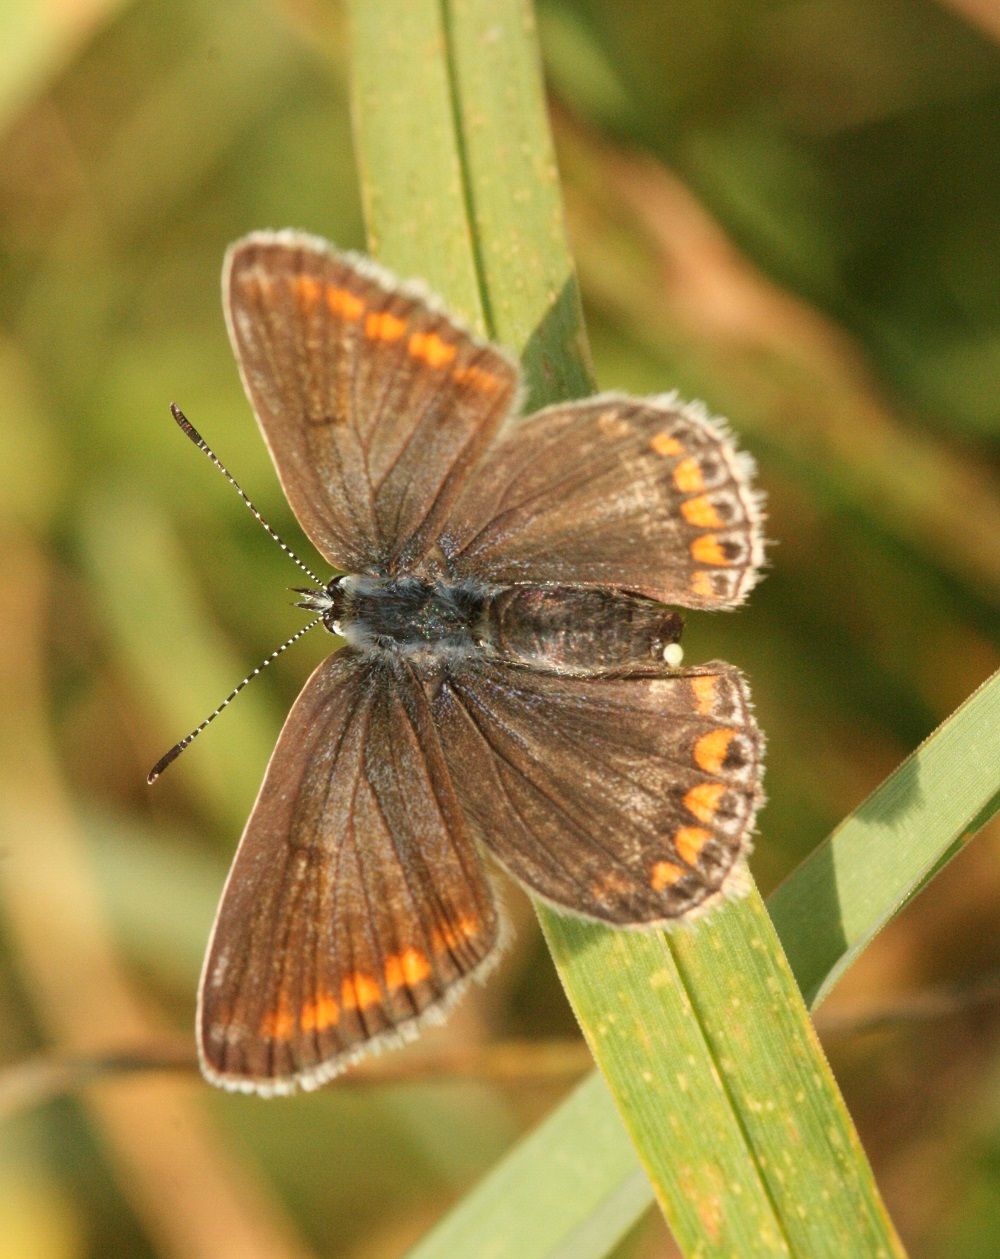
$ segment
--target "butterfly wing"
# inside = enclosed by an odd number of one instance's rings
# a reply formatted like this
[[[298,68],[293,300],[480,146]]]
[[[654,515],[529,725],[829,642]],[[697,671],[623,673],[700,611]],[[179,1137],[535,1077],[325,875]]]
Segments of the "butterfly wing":
[[[625,588],[674,605],[708,609],[736,606],[757,580],[763,557],[759,498],[750,485],[753,468],[749,458],[737,453],[725,431],[698,407],[680,404],[673,396],[640,400],[616,395],[601,395],[585,401],[550,407],[508,428],[489,451],[466,486],[444,530],[441,545],[455,573],[501,582],[555,583]]]
[[[518,388],[518,368],[501,350],[474,338],[441,309],[419,285],[405,284],[366,258],[336,251],[318,238],[286,231],[251,234],[229,248],[223,272],[223,296],[230,336],[248,394],[290,504],[313,543],[334,566],[353,572],[388,571],[414,565],[433,539],[465,476],[510,408]]]
[[[269,1095],[318,1086],[374,1044],[405,1038],[429,1012],[443,1009],[493,953],[497,937],[497,913],[476,851],[468,838],[423,695],[407,668],[369,662],[345,650],[319,665],[288,715],[223,894],[202,977],[198,1021],[200,1054],[206,1077],[228,1089]]]
[[[648,676],[574,678],[491,663],[455,673],[438,689],[432,704],[446,760],[471,831],[512,875],[538,895],[571,912],[621,926],[666,923],[702,911],[721,897],[744,889],[743,869],[760,795],[762,739],[751,714],[747,687],[736,669],[722,663]]]

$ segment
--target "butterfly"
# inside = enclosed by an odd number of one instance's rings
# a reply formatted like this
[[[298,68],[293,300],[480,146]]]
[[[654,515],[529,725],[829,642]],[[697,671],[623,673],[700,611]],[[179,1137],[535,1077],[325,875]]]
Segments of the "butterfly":
[[[668,395],[639,399],[608,393],[519,416],[519,366],[504,350],[471,334],[422,284],[401,282],[378,264],[303,233],[252,233],[228,249],[223,280],[225,313],[243,382],[288,501],[305,532],[336,573],[325,586],[303,589],[303,602],[342,643],[311,675],[284,723],[226,883],[204,965],[198,1004],[198,1047],[205,1077],[224,1088],[267,1096],[318,1087],[372,1048],[399,1043],[449,1007],[497,958],[501,927],[488,861],[561,910],[618,927],[647,928],[685,922],[747,887],[745,865],[760,795],[762,743],[742,674],[724,662],[681,668],[681,608],[712,610],[737,606],[757,580],[762,566],[761,509],[750,460],[703,410]]]

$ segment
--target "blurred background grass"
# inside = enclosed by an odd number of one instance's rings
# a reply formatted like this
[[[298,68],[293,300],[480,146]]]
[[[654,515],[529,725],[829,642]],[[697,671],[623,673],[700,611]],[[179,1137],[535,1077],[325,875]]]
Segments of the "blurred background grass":
[[[218,304],[218,273],[225,244],[250,228],[300,226],[352,247],[363,242],[346,103],[346,30],[340,9],[321,3],[141,0],[45,7],[23,0],[0,15],[0,360],[6,436],[0,504],[6,560],[0,568],[0,1038],[4,1063],[134,1050],[177,1063],[172,1071],[86,1080],[63,1095],[56,1080],[18,1069],[0,1080],[0,1255],[396,1255],[567,1090],[580,1064],[572,1021],[524,898],[508,893],[518,941],[500,972],[446,1026],[363,1080],[272,1105],[213,1093],[185,1066],[200,957],[227,866],[285,709],[327,643],[315,635],[286,655],[154,790],[144,786],[147,767],[299,622],[286,590],[296,574],[172,425],[166,403],[178,400],[278,530],[311,557],[281,496],[238,382]],[[570,223],[600,386],[645,393],[675,387],[731,418],[769,493],[773,572],[739,615],[689,620],[688,659],[722,656],[748,669],[769,744],[768,797],[754,868],[765,892],[996,666],[1000,591],[1000,294],[996,262],[1000,167],[1000,21],[986,0],[812,0],[796,3],[541,0],[539,16]],[[825,1008],[828,1049],[893,1216],[915,1255],[994,1256],[1000,1249],[1000,928],[1000,834],[995,824],[869,950]],[[624,1257],[672,1254],[663,1226],[650,1219],[619,1249]]]

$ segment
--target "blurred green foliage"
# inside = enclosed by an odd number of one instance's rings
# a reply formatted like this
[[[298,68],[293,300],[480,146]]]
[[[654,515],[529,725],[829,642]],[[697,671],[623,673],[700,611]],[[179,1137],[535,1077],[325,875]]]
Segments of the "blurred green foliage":
[[[283,658],[152,792],[143,783],[148,765],[298,623],[286,591],[294,574],[169,421],[167,402],[178,400],[278,530],[309,553],[282,498],[240,388],[222,324],[217,275],[226,243],[253,227],[301,226],[352,247],[363,241],[346,102],[346,32],[340,12],[319,4],[94,2],[78,11],[19,3],[0,17],[1,359],[7,442],[0,498],[8,560],[0,577],[5,699],[0,787],[7,799],[0,904],[0,1038],[6,1063],[63,1044],[58,1001],[99,1012],[89,1047],[121,1047],[140,1025],[153,1037],[190,1028],[199,959],[226,867],[286,705],[326,645],[314,637]],[[1000,587],[1000,287],[996,283],[1000,74],[1000,22],[973,3],[840,0],[771,4],[542,0],[540,18],[571,228],[600,385],[643,393],[676,387],[730,416],[770,495],[771,575],[740,614],[689,622],[688,659],[722,656],[748,669],[770,745],[768,794],[754,871],[771,886],[995,667]],[[279,1253],[398,1254],[565,1089],[436,1079],[330,1088],[318,1096],[274,1105],[216,1095],[182,1073],[162,1111],[156,1078],[106,1082],[20,1113],[0,1129],[0,1255],[171,1254],[183,1244],[145,1194],[140,1152],[122,1131],[169,1112],[232,1185],[245,1173],[246,1217],[284,1239]],[[894,1218],[917,1254],[993,1256],[1000,1245],[1000,1080],[996,1010],[981,1006],[938,1022],[830,1041],[831,1055]],[[996,829],[963,855],[866,955],[842,987],[841,1007],[870,1006],[936,983],[959,991],[1000,966]],[[573,1035],[572,1021],[519,893],[509,893],[519,941],[504,969],[432,1043],[473,1045],[489,1039]],[[21,865],[51,856],[50,891],[24,897]],[[626,1243],[630,1255],[662,1255],[669,1244],[654,1221]],[[127,1024],[104,977],[140,994],[145,1013]],[[112,962],[89,965],[87,930],[108,944]],[[94,917],[77,929],[73,911],[90,896]],[[64,956],[75,981],[42,964]]]

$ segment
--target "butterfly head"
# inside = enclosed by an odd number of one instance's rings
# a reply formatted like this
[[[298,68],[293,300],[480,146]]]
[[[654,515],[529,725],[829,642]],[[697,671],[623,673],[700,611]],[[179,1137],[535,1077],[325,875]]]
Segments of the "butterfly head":
[[[319,588],[304,587],[292,589],[304,597],[295,604],[298,607],[321,616],[325,627],[332,633],[341,634],[340,622],[345,609],[345,592],[343,586],[345,578],[341,576],[332,579],[325,587]]]

